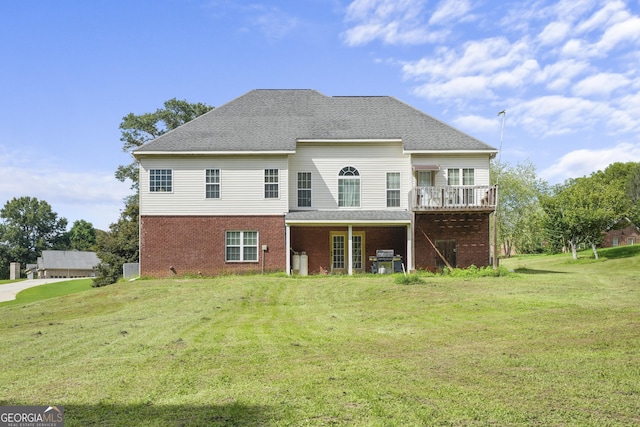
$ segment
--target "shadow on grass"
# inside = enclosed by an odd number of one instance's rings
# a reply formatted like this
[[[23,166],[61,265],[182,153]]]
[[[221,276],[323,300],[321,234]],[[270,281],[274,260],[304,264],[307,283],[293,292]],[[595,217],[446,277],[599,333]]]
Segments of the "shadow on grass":
[[[126,405],[112,404],[81,405],[69,404],[60,404],[64,407],[65,427],[78,426],[265,426],[274,418],[269,407],[253,406],[233,402],[228,404],[216,405],[171,405],[137,404]]]
[[[529,274],[533,275],[538,274],[566,274],[565,272],[548,270],[539,270],[527,268],[519,268],[514,270],[515,273],[525,274]]]
[[[621,246],[613,248],[598,249],[598,252],[600,255],[609,259],[626,258],[640,255],[640,243],[635,245]]]

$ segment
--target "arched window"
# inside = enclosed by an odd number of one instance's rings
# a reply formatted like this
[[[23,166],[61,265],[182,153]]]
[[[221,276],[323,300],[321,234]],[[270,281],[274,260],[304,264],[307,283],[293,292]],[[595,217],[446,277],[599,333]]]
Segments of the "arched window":
[[[355,168],[351,166],[348,166],[341,169],[339,173],[338,186],[338,207],[360,207],[360,178],[359,171]]]

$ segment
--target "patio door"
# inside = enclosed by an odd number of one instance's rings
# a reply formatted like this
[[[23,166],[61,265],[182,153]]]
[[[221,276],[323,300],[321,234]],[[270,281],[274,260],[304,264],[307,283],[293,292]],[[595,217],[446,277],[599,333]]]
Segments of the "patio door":
[[[330,249],[331,271],[333,273],[344,274],[348,273],[348,263],[349,247],[348,232],[344,231],[335,231],[330,233]],[[353,272],[363,272],[365,264],[364,262],[365,246],[365,232],[352,232],[352,266]]]

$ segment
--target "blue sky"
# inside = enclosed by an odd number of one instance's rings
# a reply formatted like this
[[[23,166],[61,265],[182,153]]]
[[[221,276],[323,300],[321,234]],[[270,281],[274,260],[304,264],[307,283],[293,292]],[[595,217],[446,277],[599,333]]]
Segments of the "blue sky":
[[[313,88],[327,95],[391,95],[493,146],[499,148],[502,119],[498,112],[507,110],[500,160],[514,164],[531,160],[540,177],[552,183],[590,174],[616,161],[640,161],[640,0],[496,1],[440,0],[301,0],[297,1],[187,0],[62,0],[0,1],[0,203],[25,195],[47,201],[58,214],[72,222],[81,218],[104,230],[117,219],[130,186],[114,179],[116,167],[131,160],[123,151],[118,127],[125,114],[153,112],[171,97],[218,107],[255,88]]]

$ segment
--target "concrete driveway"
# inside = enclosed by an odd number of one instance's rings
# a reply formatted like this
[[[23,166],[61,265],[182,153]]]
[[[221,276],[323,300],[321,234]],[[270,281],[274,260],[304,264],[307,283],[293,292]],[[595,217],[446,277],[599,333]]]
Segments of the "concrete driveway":
[[[62,278],[64,279],[34,279],[0,285],[0,302],[9,301],[14,300],[19,292],[25,289],[50,283],[61,282],[65,281],[74,280],[74,279]]]

